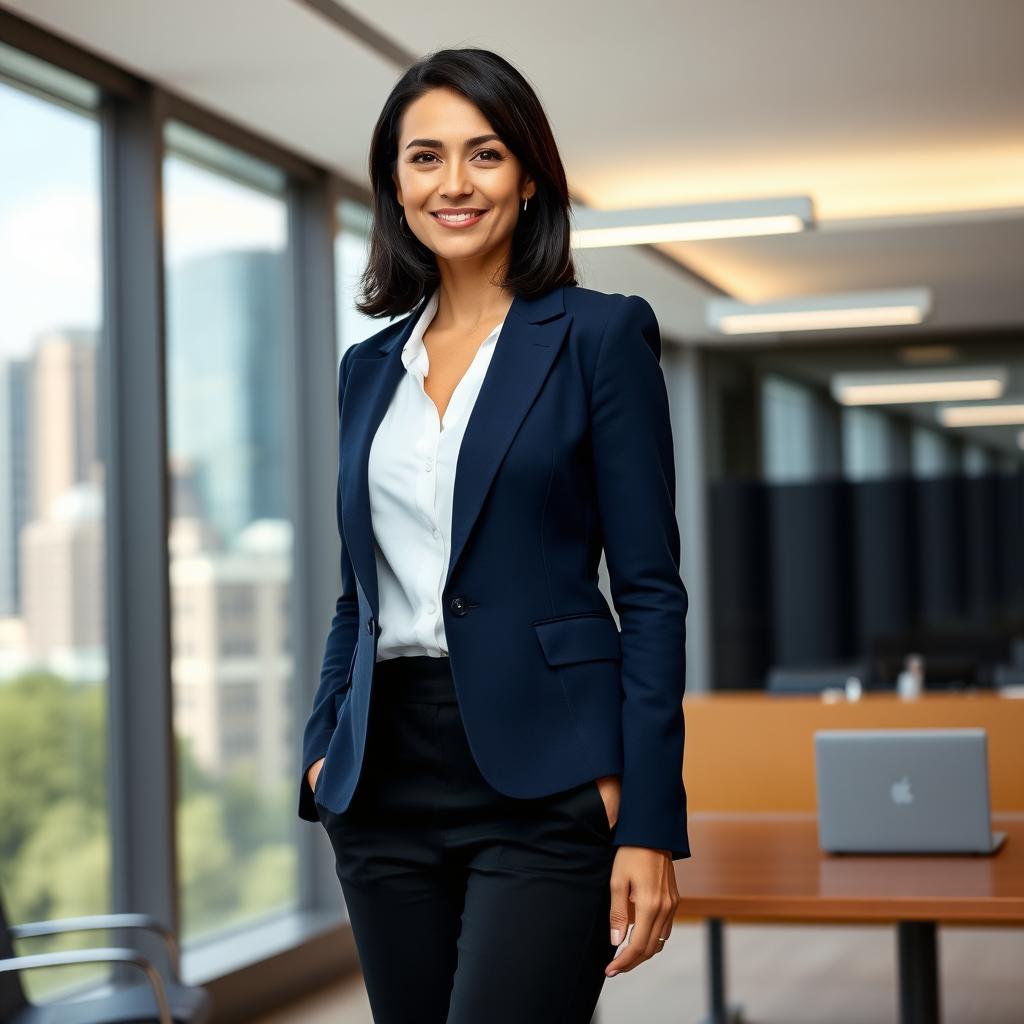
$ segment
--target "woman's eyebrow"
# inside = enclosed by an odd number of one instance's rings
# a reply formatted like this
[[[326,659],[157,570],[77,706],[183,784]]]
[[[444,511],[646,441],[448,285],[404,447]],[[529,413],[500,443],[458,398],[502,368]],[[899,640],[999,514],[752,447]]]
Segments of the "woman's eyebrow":
[[[405,149],[411,148],[415,146],[422,146],[441,149],[445,149],[444,144],[440,139],[421,138],[417,138],[412,140],[406,145]],[[499,135],[492,133],[473,137],[467,139],[465,145],[470,148],[483,142],[493,140],[500,141]]]

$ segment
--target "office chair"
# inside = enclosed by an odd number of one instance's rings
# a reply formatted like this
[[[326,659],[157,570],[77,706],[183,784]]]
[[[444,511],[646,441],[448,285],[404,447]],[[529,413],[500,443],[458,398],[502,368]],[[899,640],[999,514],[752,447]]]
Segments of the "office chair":
[[[1024,668],[1024,638],[1020,637],[1015,637],[1011,644],[1011,664],[1015,667]]]
[[[809,694],[818,693],[828,688],[844,689],[848,678],[854,676],[861,680],[863,687],[867,690],[870,676],[867,664],[861,663],[852,663],[845,666],[832,665],[813,667],[772,667],[767,674],[765,689],[772,694]]]
[[[0,890],[0,1020],[7,1024],[170,1024],[205,1024],[210,1015],[210,996],[203,988],[182,985],[177,946],[169,930],[147,914],[120,913],[9,925]],[[28,1000],[21,983],[20,972],[35,968],[88,963],[128,963],[146,975],[144,982],[117,987],[114,991],[91,998],[33,1004]],[[104,947],[71,950],[20,956],[15,955],[13,940],[108,928],[144,929],[160,935],[168,949],[172,975],[168,980],[138,951],[130,948]]]
[[[994,685],[997,690],[1006,687],[1011,687],[1024,686],[1024,666],[1008,665],[1000,665],[995,666],[994,673]]]

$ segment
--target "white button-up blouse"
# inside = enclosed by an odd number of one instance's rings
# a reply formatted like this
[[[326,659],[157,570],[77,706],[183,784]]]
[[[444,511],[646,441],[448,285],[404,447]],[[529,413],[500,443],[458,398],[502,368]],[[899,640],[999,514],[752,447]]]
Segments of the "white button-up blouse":
[[[471,364],[455,388],[440,423],[437,408],[423,387],[429,372],[429,360],[422,338],[438,308],[439,289],[435,289],[405,344],[401,356],[406,371],[372,440],[369,456],[368,481],[379,594],[377,661],[408,655],[448,656],[442,609],[442,591],[449,561],[455,470],[461,441],[504,322],[498,325],[479,346]]]

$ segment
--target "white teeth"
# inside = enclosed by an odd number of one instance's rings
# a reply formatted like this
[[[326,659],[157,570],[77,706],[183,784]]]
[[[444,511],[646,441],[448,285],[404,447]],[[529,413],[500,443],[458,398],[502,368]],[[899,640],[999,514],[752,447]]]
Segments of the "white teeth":
[[[469,220],[475,218],[479,214],[474,212],[460,215],[438,214],[434,215],[439,219],[456,222]]]

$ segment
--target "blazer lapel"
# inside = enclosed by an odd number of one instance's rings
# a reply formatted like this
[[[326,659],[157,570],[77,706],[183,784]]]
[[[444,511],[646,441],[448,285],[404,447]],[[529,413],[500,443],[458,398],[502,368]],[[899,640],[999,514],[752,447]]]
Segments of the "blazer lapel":
[[[543,383],[565,339],[572,317],[564,315],[563,285],[531,299],[516,297],[511,305],[466,427],[458,456],[453,501],[450,556],[446,584],[461,554],[502,460]]]
[[[572,318],[565,315],[563,285],[532,298],[516,297],[510,307],[464,433],[457,462],[450,553],[446,584],[459,558],[503,458],[557,356]],[[423,297],[399,331],[352,359],[343,403],[340,433],[343,532],[351,562],[376,617],[380,612],[368,483],[368,460],[371,443],[405,370],[400,353],[430,296]]]

